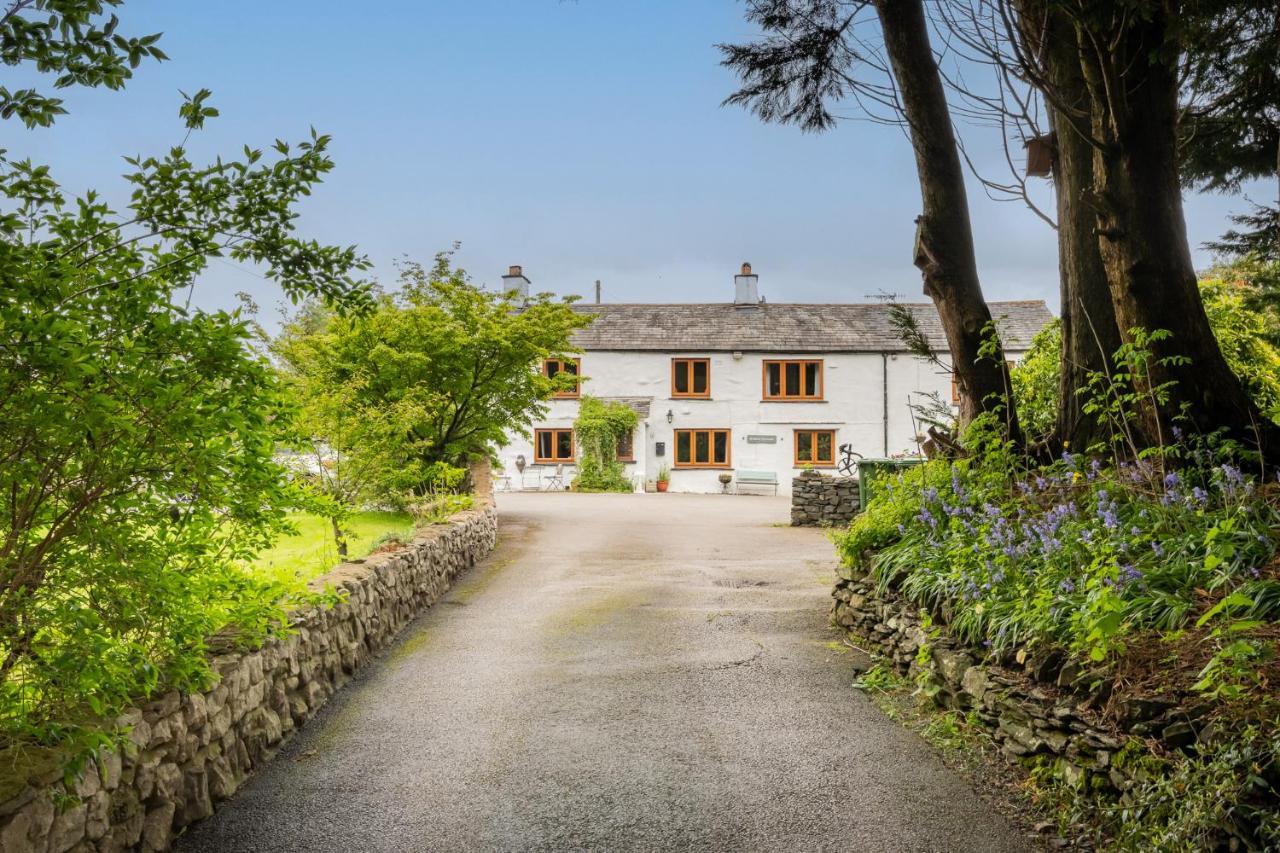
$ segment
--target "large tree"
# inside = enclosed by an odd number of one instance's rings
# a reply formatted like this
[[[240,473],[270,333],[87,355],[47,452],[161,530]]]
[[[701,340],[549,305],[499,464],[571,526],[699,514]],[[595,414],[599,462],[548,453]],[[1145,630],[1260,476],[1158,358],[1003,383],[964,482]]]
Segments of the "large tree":
[[[722,45],[724,64],[738,72],[745,85],[725,102],[748,105],[764,120],[796,124],[808,131],[823,131],[835,125],[832,104],[848,100],[874,112],[878,105],[906,127],[914,150],[923,209],[917,222],[913,261],[921,271],[925,291],[939,311],[961,400],[960,417],[962,425],[983,411],[999,410],[1013,438],[1019,435],[1005,360],[979,280],[962,167],[942,79],[933,54],[923,3],[917,0],[754,0],[748,3],[747,18],[766,31],[763,40],[743,45]],[[863,33],[874,10],[882,48],[870,47]]]
[[[1103,436],[1097,418],[1085,412],[1085,391],[1091,375],[1111,371],[1111,359],[1122,343],[1096,232],[1095,214],[1090,202],[1094,179],[1094,154],[1090,138],[1079,129],[1090,110],[1090,93],[1078,60],[1081,49],[1075,28],[1067,17],[1041,0],[1026,0],[1019,20],[1021,49],[1041,63],[1051,78],[1053,96],[1046,105],[1052,137],[1052,176],[1055,192],[1060,288],[1060,363],[1058,377],[1058,413],[1052,437],[1053,441],[1085,450]],[[1003,51],[993,28],[989,56],[997,63],[1017,64],[1014,56]],[[978,0],[977,7],[987,6],[984,0]]]
[[[1189,29],[1181,25],[1181,13],[1192,4],[1139,0],[1118,4],[1101,4],[1080,0],[1008,0],[1009,18],[1020,32],[1043,31],[1060,18],[1062,31],[1075,37],[1073,50],[1026,50],[1021,54],[1025,69],[1059,111],[1054,115],[1070,125],[1058,129],[1060,139],[1070,129],[1092,149],[1092,187],[1076,202],[1092,210],[1097,243],[1118,327],[1126,340],[1132,330],[1167,330],[1172,335],[1151,342],[1154,358],[1151,383],[1168,389],[1163,402],[1143,407],[1139,414],[1144,442],[1153,443],[1166,439],[1173,418],[1186,418],[1194,428],[1207,433],[1223,429],[1239,440],[1262,447],[1270,454],[1280,452],[1280,439],[1273,425],[1262,417],[1223,357],[1210,328],[1196,284],[1183,213],[1178,150],[1180,75]],[[1067,82],[1079,73],[1088,100],[1079,108],[1072,104],[1073,89]]]

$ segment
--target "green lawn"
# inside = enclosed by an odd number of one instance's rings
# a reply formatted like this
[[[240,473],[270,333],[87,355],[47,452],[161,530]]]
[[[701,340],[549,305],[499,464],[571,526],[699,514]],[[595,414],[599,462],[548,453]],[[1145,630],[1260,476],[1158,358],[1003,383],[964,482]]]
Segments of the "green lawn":
[[[275,546],[259,555],[252,565],[253,571],[276,576],[297,577],[305,581],[323,575],[340,561],[328,520],[308,513],[293,513],[290,518],[297,530],[297,534],[283,537],[276,542]],[[414,525],[412,517],[405,513],[372,511],[354,514],[346,523],[350,559],[366,556],[376,540],[385,534],[392,533],[407,537],[412,534]]]

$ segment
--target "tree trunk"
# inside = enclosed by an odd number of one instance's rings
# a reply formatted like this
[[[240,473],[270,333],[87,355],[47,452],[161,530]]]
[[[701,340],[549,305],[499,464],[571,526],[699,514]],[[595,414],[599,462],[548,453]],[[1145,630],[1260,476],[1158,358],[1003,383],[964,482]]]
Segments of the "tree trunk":
[[[337,518],[331,518],[331,525],[337,551],[339,556],[343,558],[348,557],[348,544],[344,532],[341,527]]]
[[[1093,185],[1093,147],[1081,130],[1090,127],[1091,101],[1079,64],[1080,49],[1072,23],[1060,13],[1046,14],[1042,2],[1024,2],[1020,19],[1025,29],[1043,23],[1043,31],[1024,30],[1028,52],[1040,56],[1052,81],[1054,98],[1047,104],[1056,143],[1053,164],[1058,230],[1062,344],[1060,358],[1059,409],[1054,438],[1073,449],[1084,450],[1106,436],[1096,417],[1083,412],[1085,399],[1081,394],[1091,374],[1112,370],[1112,356],[1122,344],[1095,230],[1097,218],[1089,204]]]
[[[1167,404],[1147,407],[1139,414],[1146,443],[1167,442],[1174,417],[1185,411],[1191,427],[1205,434],[1224,428],[1231,437],[1263,448],[1270,456],[1280,451],[1280,438],[1274,425],[1263,418],[1224,359],[1202,305],[1186,234],[1177,156],[1178,79],[1167,33],[1173,11],[1156,7],[1149,17],[1116,14],[1111,31],[1084,33],[1081,68],[1088,83],[1093,105],[1092,132],[1101,145],[1094,147],[1094,199],[1099,247],[1121,335],[1130,341],[1132,329],[1168,330],[1173,336],[1152,346],[1155,358],[1190,357],[1189,365],[1154,365],[1152,384],[1173,383]]]
[[[963,172],[942,82],[930,44],[922,0],[875,0],[884,40],[914,149],[924,209],[918,220],[914,263],[922,272],[924,290],[937,308],[947,339],[960,398],[960,422],[963,427],[981,412],[1000,409],[1011,439],[1021,441],[1009,383],[1008,370],[1000,343],[985,357],[980,355],[992,321],[978,278]]]

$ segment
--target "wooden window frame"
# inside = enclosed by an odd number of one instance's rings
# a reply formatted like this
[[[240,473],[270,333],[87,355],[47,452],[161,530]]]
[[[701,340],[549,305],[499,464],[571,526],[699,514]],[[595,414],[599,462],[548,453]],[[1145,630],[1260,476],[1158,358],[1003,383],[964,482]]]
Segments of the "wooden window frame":
[[[635,447],[634,449],[635,440],[634,431],[626,435],[629,439],[630,453],[627,455],[616,454],[616,461],[627,462],[635,462]],[[619,437],[620,442],[622,437]]]
[[[572,428],[539,428],[534,430],[534,464],[544,465],[571,464],[576,460],[576,434]],[[558,446],[556,433],[568,432],[570,436],[570,456],[566,458],[544,457],[540,455],[540,445],[539,436],[544,433],[552,434],[552,447],[553,453]]]
[[[574,375],[579,378],[574,391],[559,391],[552,394],[553,398],[562,399],[575,399],[580,397],[581,391],[581,358],[566,359],[548,358],[543,360],[542,367],[542,376],[550,378],[550,366],[552,362],[559,364],[562,371],[565,364],[572,363],[575,368]]]
[[[673,469],[726,469],[732,467],[732,430],[727,428],[691,428],[674,430],[672,445]],[[699,463],[691,459],[696,456],[696,433],[708,433],[709,462],[705,463]],[[679,461],[679,437],[681,433],[690,433],[690,439],[691,461],[683,463]],[[723,433],[725,437],[725,459],[723,463],[714,462],[714,441],[716,433]]]
[[[825,388],[824,375],[825,367],[823,359],[770,359],[762,361],[762,400],[769,402],[819,402],[825,400]],[[800,390],[803,391],[806,365],[816,365],[817,374],[816,385],[817,395],[806,395],[802,393],[795,395],[786,395],[786,367],[792,364],[801,365]],[[771,365],[778,365],[780,374],[780,388],[782,392],[778,395],[769,395],[768,373]]]
[[[711,358],[671,358],[671,398],[685,398],[706,399],[711,397]],[[705,392],[699,393],[692,390],[694,386],[693,379],[693,365],[700,362],[706,364],[706,375],[707,379]],[[687,386],[690,390],[686,392],[678,392],[676,384],[677,373],[681,368],[686,372]]]
[[[828,468],[835,467],[836,443],[836,429],[793,429],[793,461],[795,467],[809,466],[815,468]],[[826,460],[808,459],[801,459],[799,455],[799,438],[801,434],[811,434],[812,453],[816,458],[818,445],[817,436],[821,434],[828,434],[831,439],[830,444],[831,458]]]

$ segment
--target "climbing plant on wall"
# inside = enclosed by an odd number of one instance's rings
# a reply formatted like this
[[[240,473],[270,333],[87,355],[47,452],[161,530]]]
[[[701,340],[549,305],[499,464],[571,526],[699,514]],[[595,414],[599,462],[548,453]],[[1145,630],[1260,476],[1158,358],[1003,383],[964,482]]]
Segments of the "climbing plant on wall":
[[[607,491],[630,492],[633,484],[624,476],[622,463],[616,459],[618,441],[635,429],[638,419],[636,412],[624,404],[616,402],[606,402],[592,396],[585,396],[580,401],[579,414],[574,424],[577,443],[581,456],[577,463],[577,475],[574,481],[574,489],[581,491],[598,492]]]

